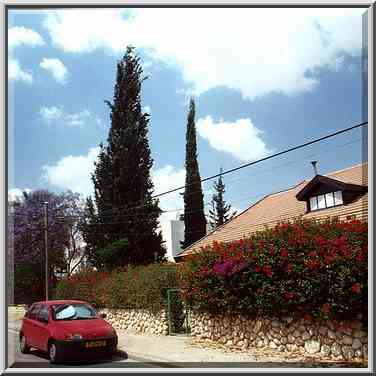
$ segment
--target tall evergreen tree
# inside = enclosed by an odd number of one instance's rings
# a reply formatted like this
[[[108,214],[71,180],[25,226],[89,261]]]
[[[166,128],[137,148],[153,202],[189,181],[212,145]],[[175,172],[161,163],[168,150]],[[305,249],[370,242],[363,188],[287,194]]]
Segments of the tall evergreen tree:
[[[184,220],[185,226],[183,248],[187,247],[202,237],[206,235],[206,220],[204,212],[203,195],[199,170],[197,159],[196,129],[195,126],[195,102],[191,97],[187,120],[186,141],[186,157],[185,162],[186,174],[184,198]]]
[[[113,267],[129,264],[146,264],[164,256],[165,251],[162,245],[162,237],[158,229],[158,218],[161,212],[158,200],[152,199],[154,188],[150,173],[153,164],[148,139],[148,131],[149,115],[142,112],[141,97],[141,89],[142,83],[145,79],[139,58],[132,47],[128,47],[125,56],[117,63],[117,73],[113,102],[106,101],[110,109],[111,126],[108,137],[106,146],[100,144],[100,151],[92,178],[95,190],[96,215],[95,226],[98,230],[96,238],[91,246],[98,263]]]
[[[209,212],[209,223],[211,228],[213,229],[225,223],[236,215],[236,212],[230,213],[231,205],[226,203],[224,199],[225,188],[225,184],[223,182],[222,176],[220,175],[217,181],[214,182],[214,189],[216,193],[212,197],[211,204],[212,208]],[[222,167],[220,170],[220,174],[222,174]]]

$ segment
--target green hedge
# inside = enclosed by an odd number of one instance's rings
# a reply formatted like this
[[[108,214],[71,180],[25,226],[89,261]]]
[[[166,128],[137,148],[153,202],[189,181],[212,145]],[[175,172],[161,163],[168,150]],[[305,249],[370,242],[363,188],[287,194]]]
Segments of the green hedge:
[[[151,264],[147,266],[139,266],[135,267],[131,266],[121,270],[116,270],[110,273],[106,272],[99,272],[92,270],[85,270],[73,275],[68,279],[60,281],[57,287],[56,294],[56,299],[78,299],[86,301],[97,307],[113,308],[144,309],[154,312],[165,308],[166,292],[167,288],[174,288],[178,286],[178,277],[177,266],[174,264],[165,263],[163,264]]]
[[[366,312],[367,280],[367,224],[353,220],[344,222],[334,221],[319,222],[315,221],[302,221],[280,224],[273,228],[258,232],[248,238],[229,243],[215,243],[190,256],[181,269],[181,282],[184,300],[196,310],[215,313],[236,312],[251,315],[278,315],[291,314],[309,319],[315,317],[320,319],[337,318],[354,318],[357,314]]]

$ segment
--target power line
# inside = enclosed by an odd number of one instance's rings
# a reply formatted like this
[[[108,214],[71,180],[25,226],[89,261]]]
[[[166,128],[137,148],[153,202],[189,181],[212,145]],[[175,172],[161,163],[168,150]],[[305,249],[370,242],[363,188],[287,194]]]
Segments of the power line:
[[[368,122],[363,122],[365,123],[358,124],[348,128],[343,129],[315,140],[310,141],[274,154],[256,161],[251,162],[212,176],[202,179],[201,182],[207,181],[215,178],[244,168],[249,166],[289,152],[329,138],[334,136],[368,124]],[[274,167],[267,171],[272,171],[278,168],[297,163],[302,159],[291,161]],[[184,188],[190,185],[187,185],[182,187],[173,189],[151,197],[153,198],[168,194]],[[122,216],[127,216],[131,217],[136,216],[154,216],[149,213],[134,213],[132,214],[122,214]],[[226,182],[226,184],[243,179],[250,176],[260,175],[260,173],[248,174],[244,177],[236,178]],[[127,205],[117,208],[120,209],[138,209],[148,206],[146,205],[140,205],[132,207]],[[336,145],[335,147],[342,147],[358,142],[363,139],[355,139],[340,145]],[[166,210],[162,210],[161,214],[165,213],[183,211],[183,207],[178,209]],[[101,211],[101,214],[110,213],[107,215],[112,215],[114,210],[110,208]],[[321,152],[310,154],[309,157],[324,154]],[[186,212],[188,214],[200,211],[198,210]],[[16,216],[21,213],[10,213],[8,214]],[[78,217],[71,217],[65,216],[65,218],[80,218]],[[207,207],[210,203],[208,202],[203,205]],[[249,197],[249,198],[258,197],[258,196]],[[191,194],[198,193],[196,192],[192,192]]]
[[[307,155],[299,159],[291,160],[289,161],[270,168],[257,173],[249,174],[249,173],[245,176],[239,177],[226,182],[226,186],[228,186],[228,183],[245,179],[245,178],[257,176],[274,171],[283,167],[290,167],[290,168],[303,160],[311,158],[315,156],[319,156],[336,153],[338,152],[331,147],[321,151]],[[244,194],[241,199],[227,199],[231,204],[238,203],[250,199],[260,197],[265,194],[259,193],[259,194],[250,196],[248,195],[244,196]],[[356,138],[358,139],[353,139],[342,144],[336,145],[333,147],[338,148],[348,146],[363,140],[360,138]],[[140,217],[144,216],[146,217],[153,216],[149,213],[134,213],[129,215],[125,214],[121,215],[124,217],[132,217],[136,216]],[[161,214],[175,212],[184,211],[184,208],[176,208],[178,209],[162,210]],[[107,209],[103,211],[102,210],[101,214],[107,213],[105,217],[113,214],[112,209]],[[185,213],[188,214],[195,213],[202,210],[192,210]],[[210,206],[210,201],[204,203],[204,207]],[[127,208],[125,207],[121,207],[122,209]],[[142,208],[141,206],[138,208]]]
[[[221,173],[217,174],[201,179],[200,182],[205,182],[213,179],[242,169],[265,161],[276,157],[305,147],[313,144],[333,137],[350,131],[354,129],[359,128],[368,124],[368,121],[367,121],[335,132],[321,137],[290,148],[286,149],[282,151],[254,161],[247,163]],[[175,188],[152,196],[151,198],[158,198],[163,196],[183,189],[189,186],[193,185],[198,183],[194,183]],[[145,205],[138,205],[131,207],[127,206],[119,207],[119,209],[126,209],[130,210],[145,207]],[[112,209],[106,209],[100,213],[102,214],[108,211],[112,211]]]
[[[221,176],[231,173],[250,166],[287,153],[313,144],[330,138],[349,131],[363,126],[369,123],[368,122],[364,122],[359,124],[346,128],[316,139],[307,142],[293,147],[291,147],[282,151],[263,158],[242,165],[215,175],[210,176],[200,180],[201,183],[215,178]],[[165,192],[152,196],[152,198],[157,198],[162,196],[185,188],[194,184],[189,184],[191,185],[186,185],[181,187],[175,188]]]
[[[317,153],[311,154],[305,156],[300,159],[291,160],[286,163],[281,164],[255,174],[248,174],[245,176],[230,180],[231,183],[235,181],[241,180],[248,177],[252,177],[271,172],[282,167],[286,167],[290,168],[297,163],[302,162],[302,159],[307,159],[311,158],[315,156],[319,156],[336,153],[337,151],[332,148],[329,148],[324,150],[326,152],[321,151]],[[249,196],[248,194],[244,195],[237,199],[226,199],[232,204],[242,202],[250,199],[259,198],[265,195],[265,193],[260,193],[255,195]],[[59,216],[55,217],[55,220],[73,220],[84,219],[86,216],[73,216],[68,215],[64,216]],[[135,213],[131,214],[123,214],[122,217],[152,217],[153,215],[149,213]],[[348,146],[360,141],[362,141],[362,138],[358,138],[349,141],[343,144],[335,145],[336,148]],[[162,210],[161,214],[183,211],[185,208],[176,208],[178,209]],[[10,213],[11,216],[25,216],[25,214],[17,213]],[[192,210],[185,213],[188,214],[195,213],[200,210]],[[205,202],[203,207],[210,206],[211,202]],[[113,222],[109,222],[105,223],[101,223],[104,225],[109,224],[116,224]],[[108,213],[108,216],[112,215],[114,213]],[[119,222],[122,223],[128,223],[126,222]],[[109,209],[105,211],[109,211]]]

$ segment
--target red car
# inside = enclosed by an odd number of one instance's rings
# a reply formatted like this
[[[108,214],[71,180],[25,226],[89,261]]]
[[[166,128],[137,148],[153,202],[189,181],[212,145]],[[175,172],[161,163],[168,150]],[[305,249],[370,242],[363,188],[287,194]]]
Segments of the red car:
[[[27,353],[31,347],[47,352],[51,363],[57,363],[66,359],[81,359],[89,355],[97,357],[95,358],[106,356],[113,354],[116,350],[118,339],[115,329],[103,319],[107,316],[103,315],[98,316],[94,308],[84,301],[72,300],[52,300],[48,301],[37,302],[30,306],[23,319],[19,337],[20,341],[20,349],[22,353]]]

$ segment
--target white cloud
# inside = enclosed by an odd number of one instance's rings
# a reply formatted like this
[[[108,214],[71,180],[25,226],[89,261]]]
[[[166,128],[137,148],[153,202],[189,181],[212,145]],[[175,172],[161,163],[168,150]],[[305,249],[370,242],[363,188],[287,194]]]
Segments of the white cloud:
[[[211,116],[205,116],[207,117],[198,119],[196,124],[197,130],[200,136],[208,141],[211,147],[219,151],[228,153],[240,160],[247,161],[255,160],[264,157],[270,153],[265,143],[261,138],[262,132],[257,128],[254,125],[250,119],[239,119],[234,122],[226,122],[221,120],[217,123],[214,122]]]
[[[18,188],[15,188],[8,190],[8,202],[15,201],[23,200],[23,192],[25,191],[28,193],[32,192],[31,191],[31,189],[27,188],[22,189]]]
[[[96,161],[99,151],[98,147],[89,148],[87,155],[72,155],[64,156],[54,164],[42,166],[43,172],[42,178],[52,186],[81,193],[86,196],[92,194],[93,188],[91,179],[91,175],[94,171],[94,161]],[[185,169],[177,169],[170,165],[168,165],[156,170],[152,169],[151,174],[155,189],[155,194],[161,193],[175,187],[183,186],[185,182]],[[183,207],[183,201],[182,196],[178,193],[174,193],[160,197],[160,206],[162,210],[172,210]],[[174,212],[167,217],[175,218],[176,213]]]
[[[66,114],[65,117],[67,124],[71,125],[72,126],[79,126],[84,124],[87,119],[91,116],[91,114],[89,110],[84,110],[80,112],[75,114]]]
[[[185,169],[177,169],[170,165],[167,165],[157,170],[152,170],[151,175],[154,183],[155,189],[155,194],[161,193],[177,187],[184,186],[185,182]],[[170,193],[170,194],[160,197],[160,206],[161,210],[166,211],[179,209],[184,207],[183,196],[178,192],[184,192],[182,191]],[[161,214],[160,223],[170,220],[175,219],[179,211],[172,211],[170,212]]]
[[[8,45],[9,49],[12,49],[22,45],[26,45],[32,47],[43,45],[46,44],[40,34],[31,29],[23,27],[13,27],[8,29]]]
[[[69,155],[62,158],[53,165],[46,165],[42,167],[44,172],[42,178],[51,185],[65,190],[70,190],[74,192],[77,192],[85,196],[93,195],[93,185],[91,181],[91,174],[94,170],[94,162],[97,158],[99,151],[99,147],[89,149],[88,155],[78,156]]]
[[[120,51],[124,49],[127,43],[124,38],[124,34],[126,25],[122,17],[125,12],[123,10],[109,9],[92,9],[80,10],[68,9],[66,10],[60,10],[50,14],[45,18],[44,25],[50,33],[54,45],[67,52],[85,52],[92,51],[97,48],[107,47],[113,50]]]
[[[32,83],[33,81],[33,77],[31,72],[23,70],[20,65],[18,61],[15,59],[9,59],[8,64],[8,79],[11,80],[24,82],[28,83]]]
[[[56,120],[61,119],[63,115],[63,113],[62,109],[54,106],[48,107],[43,107],[45,106],[41,107],[39,112],[42,117],[46,122],[50,122]]]
[[[51,58],[53,59],[44,58],[43,59],[40,64],[40,67],[45,70],[50,72],[58,83],[65,84],[67,79],[68,71],[64,64],[60,61],[62,60]]]
[[[33,76],[31,71],[25,71],[21,66],[18,60],[14,58],[14,49],[22,45],[32,47],[43,45],[45,43],[42,37],[38,33],[33,30],[22,27],[13,27],[8,29],[8,48],[10,57],[8,61],[8,79],[10,80],[23,82],[31,84],[33,81]]]
[[[218,86],[223,86],[240,91],[244,97],[251,99],[272,92],[281,92],[288,95],[312,89],[318,83],[317,78],[308,77],[307,72],[323,67],[332,68],[332,62],[344,53],[355,55],[360,53],[362,34],[362,9],[302,9],[266,9],[258,8],[236,9],[213,8],[207,9],[150,8],[129,10],[60,10],[46,16],[44,24],[48,31],[55,46],[70,52],[89,52],[99,48],[107,48],[116,52],[124,51],[126,45],[131,44],[144,49],[153,62],[162,62],[179,68],[188,87],[192,87],[196,95]]]
[[[74,113],[72,114],[66,113],[62,107],[57,107],[55,106],[47,107],[44,106],[40,108],[39,114],[45,122],[49,124],[53,122],[57,122],[66,124],[70,126],[80,126],[84,124],[89,120],[91,116],[91,112],[86,109],[78,113]],[[98,124],[98,117],[93,120]]]

